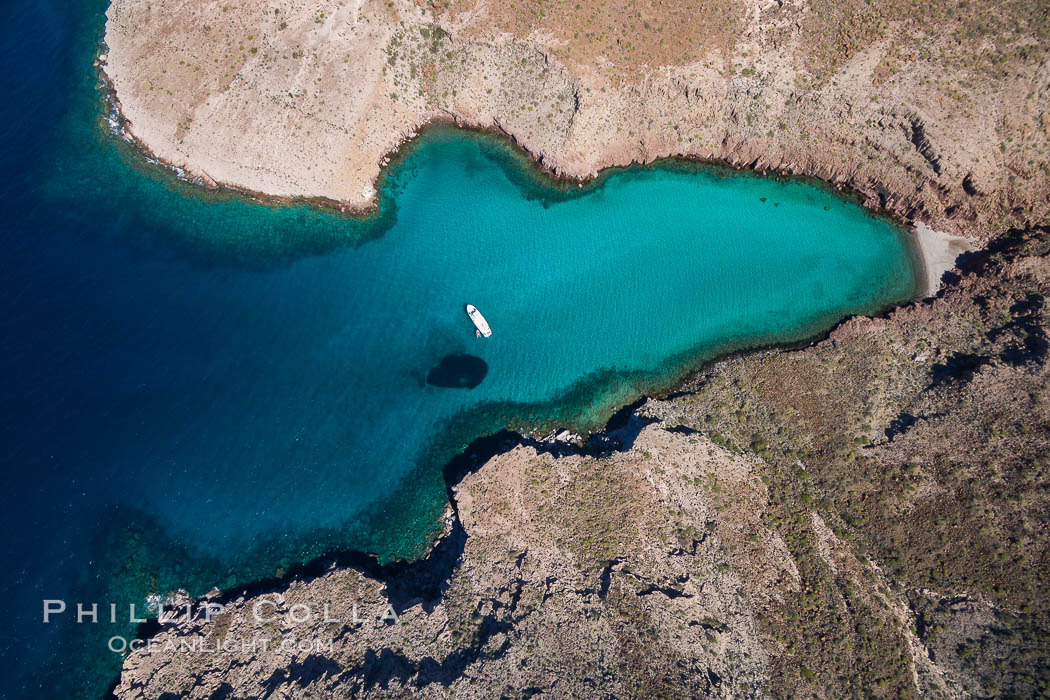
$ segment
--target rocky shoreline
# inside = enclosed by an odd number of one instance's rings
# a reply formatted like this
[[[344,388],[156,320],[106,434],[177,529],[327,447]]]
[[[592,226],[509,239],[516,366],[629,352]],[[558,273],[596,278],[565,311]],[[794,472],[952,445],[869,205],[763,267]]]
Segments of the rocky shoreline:
[[[950,271],[959,255],[979,249],[982,244],[982,239],[935,230],[924,222],[907,219],[898,212],[882,208],[881,202],[868,193],[853,189],[850,184],[829,182],[809,173],[757,167],[755,163],[744,164],[686,154],[674,154],[651,161],[647,165],[660,161],[670,161],[689,165],[718,167],[770,177],[793,177],[811,181],[833,188],[844,195],[855,196],[862,205],[878,215],[890,216],[900,227],[911,230],[918,299],[937,294],[944,273]],[[99,70],[99,77],[109,108],[108,122],[113,133],[134,146],[143,158],[164,168],[181,180],[213,190],[225,191],[261,203],[278,205],[307,204],[359,219],[366,219],[376,215],[379,205],[378,197],[364,204],[353,205],[323,197],[294,196],[288,197],[276,196],[235,185],[189,176],[183,168],[165,160],[151,151],[149,147],[132,133],[129,121],[122,111],[118,97],[104,70]],[[458,128],[477,134],[506,138],[518,154],[526,160],[538,175],[551,183],[584,186],[598,182],[605,171],[642,164],[635,162],[624,165],[610,165],[589,176],[566,175],[550,168],[542,159],[525,148],[511,134],[494,127],[462,124],[456,119],[443,114],[423,124],[391,149],[380,161],[382,168],[372,185],[377,193],[386,174],[429,129]],[[98,65],[102,67],[107,52],[103,47]]]

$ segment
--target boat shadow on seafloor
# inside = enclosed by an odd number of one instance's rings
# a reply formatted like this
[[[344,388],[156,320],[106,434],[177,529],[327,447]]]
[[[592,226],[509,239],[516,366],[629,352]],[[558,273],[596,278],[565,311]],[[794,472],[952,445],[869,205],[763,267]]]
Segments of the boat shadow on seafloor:
[[[431,368],[426,377],[426,383],[433,386],[444,388],[460,388],[473,389],[483,381],[488,372],[488,365],[483,359],[469,354],[462,353],[448,354],[435,366]]]

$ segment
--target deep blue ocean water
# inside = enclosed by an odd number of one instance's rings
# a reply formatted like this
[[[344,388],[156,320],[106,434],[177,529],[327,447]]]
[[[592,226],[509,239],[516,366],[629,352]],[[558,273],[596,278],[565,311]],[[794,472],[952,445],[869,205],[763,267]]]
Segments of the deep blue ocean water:
[[[502,141],[434,129],[413,145],[382,184],[380,214],[363,222],[305,206],[272,207],[196,188],[149,164],[110,132],[92,61],[102,33],[103,0],[12,0],[0,5],[3,104],[0,158],[3,215],[0,290],[3,492],[1,692],[8,697],[99,695],[120,666],[104,641],[129,626],[41,624],[42,598],[139,604],[147,593],[183,586],[197,592],[271,575],[329,550],[357,548],[391,558],[416,556],[429,543],[446,502],[440,466],[472,439],[504,427],[594,427],[642,393],[661,390],[706,358],[736,349],[805,339],[852,313],[871,313],[911,297],[914,279],[908,238],[887,221],[820,187],[679,164],[612,172],[585,189],[550,185]],[[452,353],[479,356],[489,370],[473,390],[428,385],[428,372]],[[492,339],[477,340],[462,305],[478,305],[495,330]]]

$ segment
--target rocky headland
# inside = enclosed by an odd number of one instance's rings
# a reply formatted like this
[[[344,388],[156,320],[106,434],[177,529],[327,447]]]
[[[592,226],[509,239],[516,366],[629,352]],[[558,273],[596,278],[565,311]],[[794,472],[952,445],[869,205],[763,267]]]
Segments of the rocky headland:
[[[341,697],[353,695],[558,696],[1035,696],[1050,693],[1050,535],[1050,409],[1046,295],[1050,294],[1050,61],[1050,8],[1033,2],[770,1],[685,3],[371,2],[113,0],[100,62],[129,134],[146,150],[204,183],[282,198],[319,198],[353,210],[371,207],[380,170],[398,145],[434,119],[501,131],[559,176],[589,177],[604,167],[680,155],[814,176],[859,191],[869,203],[916,223],[930,269],[929,298],[875,319],[851,319],[809,348],[751,354],[711,365],[670,396],[649,400],[613,431],[580,442],[513,440],[453,482],[451,531],[420,566],[388,571],[350,565],[292,575],[263,589],[214,592],[222,614],[168,619],[150,633],[154,646],[129,654],[115,692],[119,697]],[[217,653],[179,653],[178,641],[205,640],[231,647]],[[256,638],[292,641],[292,650],[248,647]],[[989,247],[955,260],[970,239]],[[292,619],[296,604],[314,613],[302,623]],[[322,649],[294,646],[302,640],[333,642]],[[268,621],[252,612],[265,599]]]

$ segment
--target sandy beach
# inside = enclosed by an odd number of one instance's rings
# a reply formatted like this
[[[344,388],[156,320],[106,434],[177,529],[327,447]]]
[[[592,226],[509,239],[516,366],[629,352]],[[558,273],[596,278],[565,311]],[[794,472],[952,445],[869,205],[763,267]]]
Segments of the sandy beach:
[[[925,282],[919,292],[923,298],[934,296],[941,287],[944,273],[954,268],[959,255],[979,249],[982,244],[978,240],[968,237],[935,230],[922,221],[915,224],[915,239],[922,266],[921,279]]]

